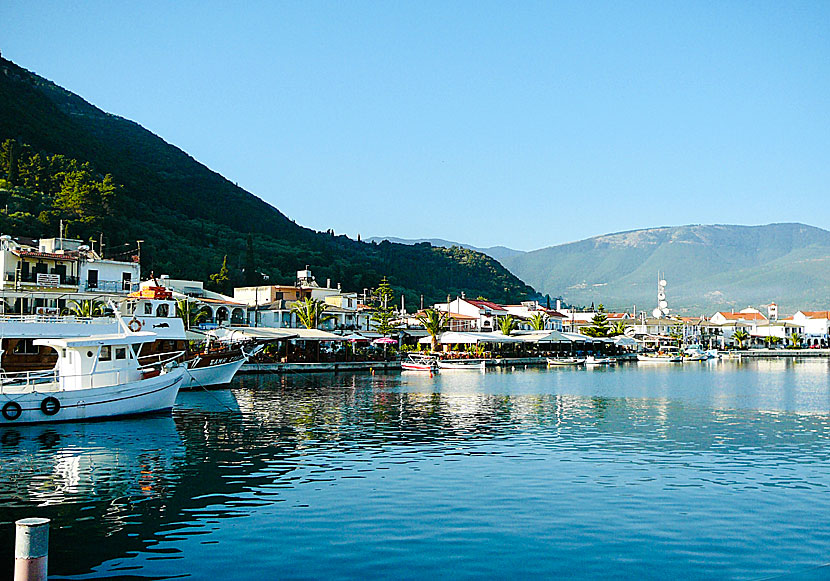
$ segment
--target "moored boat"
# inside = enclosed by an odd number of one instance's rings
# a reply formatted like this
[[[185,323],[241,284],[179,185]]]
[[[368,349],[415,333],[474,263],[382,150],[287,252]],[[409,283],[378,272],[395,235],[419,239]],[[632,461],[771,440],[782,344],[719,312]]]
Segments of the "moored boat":
[[[0,424],[39,423],[100,419],[170,410],[185,376],[184,367],[170,360],[159,362],[151,366],[141,366],[138,361],[140,345],[155,340],[155,334],[150,332],[138,332],[71,338],[37,339],[33,343],[54,349],[58,355],[56,366],[48,371],[32,371],[4,374],[0,383]]]
[[[409,354],[407,359],[403,360],[401,363],[401,369],[409,371],[433,371],[436,367],[436,357],[427,355]]]
[[[446,360],[438,359],[437,364],[438,368],[444,370],[466,370],[485,371],[485,360],[481,359],[482,360]]]
[[[673,355],[653,354],[649,355],[645,354],[638,354],[637,357],[638,362],[651,363],[679,363],[683,361],[682,357],[678,355]]]
[[[602,357],[588,356],[585,360],[585,364],[589,366],[612,365],[616,362],[614,360],[608,357]]]
[[[583,359],[572,357],[568,358],[546,358],[547,364],[549,366],[578,366],[582,365],[586,363],[586,359]]]

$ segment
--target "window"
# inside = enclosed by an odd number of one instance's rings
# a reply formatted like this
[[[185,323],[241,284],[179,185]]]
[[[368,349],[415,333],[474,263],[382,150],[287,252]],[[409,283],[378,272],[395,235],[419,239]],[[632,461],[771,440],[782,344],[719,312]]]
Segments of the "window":
[[[33,339],[19,339],[13,348],[13,353],[17,354],[28,355],[35,355],[39,353],[39,348],[33,344]]]
[[[152,313],[152,304],[149,302],[145,302],[144,305],[144,314],[147,315],[151,315]]]
[[[116,347],[115,350],[115,357],[117,360],[121,360],[126,359],[126,354],[127,350],[126,347]]]
[[[122,272],[122,290],[128,293],[131,289],[131,272]]]
[[[156,314],[157,317],[168,317],[169,315],[169,308],[168,304],[164,303],[162,303],[157,307]]]
[[[87,284],[88,288],[98,288],[98,270],[90,269],[87,274]]]
[[[111,347],[109,346],[102,346],[99,358],[100,361],[110,361],[112,358],[111,351]]]

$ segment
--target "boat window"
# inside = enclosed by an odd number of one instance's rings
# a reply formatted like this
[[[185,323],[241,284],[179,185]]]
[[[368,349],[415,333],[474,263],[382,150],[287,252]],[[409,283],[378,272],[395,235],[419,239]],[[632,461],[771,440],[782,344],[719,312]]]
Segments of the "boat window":
[[[135,311],[136,307],[136,303],[134,302],[131,302],[127,303],[127,314],[133,314]]]
[[[102,361],[109,361],[112,359],[111,350],[111,346],[102,346],[100,353],[99,360]]]
[[[152,314],[152,305],[149,301],[144,304],[144,314],[148,315]]]
[[[169,308],[168,304],[164,303],[162,303],[157,307],[156,314],[157,317],[167,317],[169,314]]]
[[[87,357],[91,358],[92,356],[93,358],[93,352],[91,351],[87,351]]]
[[[116,347],[115,350],[115,358],[119,360],[127,359],[126,358],[126,347]]]
[[[33,355],[38,354],[39,350],[38,346],[34,345],[32,339],[21,339],[17,341],[17,342],[13,350],[14,354]]]

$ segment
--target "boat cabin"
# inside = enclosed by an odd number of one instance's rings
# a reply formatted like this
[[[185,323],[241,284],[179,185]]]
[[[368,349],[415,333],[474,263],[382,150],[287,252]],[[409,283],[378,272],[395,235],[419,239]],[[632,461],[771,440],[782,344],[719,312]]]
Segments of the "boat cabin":
[[[74,338],[35,339],[33,344],[50,347],[58,353],[56,368],[60,390],[75,390],[123,384],[141,379],[146,375],[139,367],[138,356],[141,346],[156,339],[155,333],[149,332],[127,333]]]

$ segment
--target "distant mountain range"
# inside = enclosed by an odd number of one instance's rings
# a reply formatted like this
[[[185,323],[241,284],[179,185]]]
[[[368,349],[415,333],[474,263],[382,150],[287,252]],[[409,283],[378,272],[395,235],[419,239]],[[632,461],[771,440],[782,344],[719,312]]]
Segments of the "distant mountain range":
[[[784,312],[800,309],[830,308],[830,231],[802,224],[785,223],[762,226],[698,225],[644,229],[605,235],[528,252],[514,251],[496,258],[512,272],[542,293],[562,298],[568,303],[586,305],[602,303],[612,309],[653,309],[656,305],[658,271],[667,281],[667,298],[672,312],[691,315],[710,314],[715,310],[736,309],[776,302]]]
[[[434,247],[441,247],[446,248],[457,247],[464,248],[487,255],[501,262],[505,259],[525,253],[522,251],[513,249],[502,246],[496,246],[485,248],[479,248],[471,245],[434,238],[430,239],[407,239],[387,236],[385,237],[373,237],[366,240],[368,242],[374,242],[378,243],[385,240],[393,243],[411,245],[427,243]]]
[[[136,248],[136,240],[142,240],[141,257],[143,272],[207,281],[210,274],[220,275],[212,285],[222,290],[263,281],[294,284],[296,272],[308,265],[320,281],[327,280],[353,291],[376,287],[383,276],[387,276],[396,292],[406,295],[407,305],[430,303],[463,292],[497,301],[520,301],[535,292],[491,257],[467,249],[360,242],[332,232],[319,232],[300,226],[273,206],[241,188],[136,123],[98,109],[79,96],[1,57],[0,60],[0,233],[34,237],[57,235],[58,224],[65,224],[69,237],[103,239],[110,256]]]

